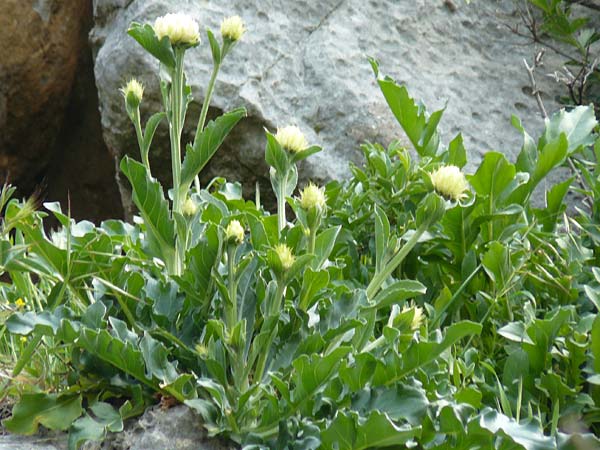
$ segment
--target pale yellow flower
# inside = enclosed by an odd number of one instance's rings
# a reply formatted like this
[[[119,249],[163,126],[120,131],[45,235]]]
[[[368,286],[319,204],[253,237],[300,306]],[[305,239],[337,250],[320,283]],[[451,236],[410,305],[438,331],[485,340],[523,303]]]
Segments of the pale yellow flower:
[[[461,171],[459,167],[453,165],[443,166],[429,174],[435,190],[441,195],[451,200],[458,201],[464,197],[468,188],[468,183],[464,175]]]
[[[26,303],[22,298],[18,298],[15,302],[15,306],[19,309],[24,309],[26,305]]]
[[[228,39],[232,41],[238,41],[242,37],[246,30],[245,25],[243,21],[240,17],[236,15],[224,19],[221,24],[221,33],[224,39]]]
[[[308,143],[306,139],[300,130],[297,126],[287,126],[282,128],[278,128],[275,137],[279,144],[285,149],[291,152],[296,153],[302,151],[308,147]]]
[[[424,319],[423,309],[418,306],[414,306],[404,305],[402,312],[407,312],[413,309],[413,317],[411,323],[411,329],[414,331],[420,329]]]
[[[285,244],[280,244],[275,247],[275,251],[281,263],[282,267],[285,271],[289,270],[295,262],[295,257],[292,253],[291,249]]]
[[[245,233],[244,228],[238,220],[233,220],[226,226],[225,234],[226,240],[232,240],[239,244],[243,242]]]
[[[135,107],[141,103],[143,96],[144,90],[143,86],[137,79],[133,78],[128,81],[126,85],[121,88],[120,90],[128,102],[132,103]]]
[[[187,216],[192,216],[196,214],[198,208],[196,202],[190,198],[188,197],[182,206],[182,213]]]
[[[326,204],[326,199],[324,189],[319,187],[312,183],[310,183],[301,191],[300,196],[300,205],[303,209],[308,210],[315,208],[323,209]]]
[[[159,40],[166,36],[172,44],[197,45],[200,41],[199,25],[195,20],[186,14],[178,13],[171,13],[164,16],[158,17],[155,21],[153,28]]]

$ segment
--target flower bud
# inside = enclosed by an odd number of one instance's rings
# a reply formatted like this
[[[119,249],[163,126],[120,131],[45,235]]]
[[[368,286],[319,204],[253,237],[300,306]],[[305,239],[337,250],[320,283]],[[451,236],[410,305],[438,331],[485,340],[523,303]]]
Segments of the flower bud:
[[[166,36],[173,45],[181,44],[186,45],[197,45],[200,41],[199,26],[197,22],[189,16],[181,13],[172,14],[172,13],[156,18],[153,28],[159,40]]]
[[[429,174],[435,190],[437,193],[450,200],[457,201],[464,197],[468,188],[468,183],[464,175],[458,167],[453,165],[446,166],[443,166]]]
[[[326,206],[326,198],[324,193],[324,189],[319,187],[312,183],[310,183],[300,192],[300,206],[305,210],[311,210],[314,208],[321,210]]]
[[[285,244],[279,244],[274,249],[281,263],[281,268],[285,271],[289,270],[295,262],[295,257],[292,253],[291,249]]]
[[[143,97],[144,89],[143,85],[139,81],[134,78],[132,78],[127,84],[120,89],[128,105],[133,108],[137,108],[141,102]]]
[[[282,128],[278,128],[275,137],[279,144],[285,149],[293,153],[297,153],[302,151],[308,147],[308,144],[306,139],[300,130],[297,126],[287,126]]]
[[[224,40],[229,40],[233,42],[238,41],[242,37],[246,30],[245,25],[243,21],[240,17],[236,15],[224,19],[221,24],[221,33]]]
[[[198,207],[195,201],[188,197],[182,206],[182,213],[186,216],[191,216],[195,215],[198,209]]]
[[[225,230],[225,237],[227,241],[236,242],[234,243],[240,244],[244,241],[244,228],[238,220],[232,220],[228,225]]]
[[[420,329],[424,319],[423,309],[418,306],[412,306],[405,305],[402,311],[403,313],[408,312],[412,310],[413,314],[412,319],[410,326],[412,331],[416,331],[416,330]]]

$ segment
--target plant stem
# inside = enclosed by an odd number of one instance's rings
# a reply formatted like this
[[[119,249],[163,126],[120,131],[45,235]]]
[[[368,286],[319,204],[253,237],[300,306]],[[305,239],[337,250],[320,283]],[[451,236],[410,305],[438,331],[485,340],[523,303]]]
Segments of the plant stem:
[[[417,229],[403,247],[398,252],[384,267],[380,272],[376,274],[368,286],[366,292],[368,300],[372,300],[385,281],[405,258],[418,242],[420,238],[425,232],[430,225],[429,221],[426,221]]]
[[[228,282],[229,298],[231,304],[226,312],[226,325],[231,333],[238,320],[237,305],[237,276],[235,268],[235,254],[236,248],[234,245],[230,245],[227,251],[228,265]]]
[[[210,78],[202,108],[200,115],[199,121],[197,126],[196,133],[194,140],[194,148],[197,141],[203,132],[206,119],[212,96],[217,75],[220,68],[220,64],[216,63],[213,66],[213,70]],[[200,193],[200,184],[199,177],[197,174],[194,180],[196,191]]]
[[[281,233],[285,227],[287,222],[286,218],[285,205],[285,186],[287,183],[287,174],[279,180],[277,196],[277,203],[278,225],[278,234],[280,238]]]
[[[144,150],[143,137],[139,107],[134,110],[133,116],[133,121],[141,156],[142,162],[146,168],[149,174],[151,174],[149,160],[148,156],[148,152]]]
[[[309,228],[308,243],[308,253],[310,254],[314,254],[315,252],[316,238],[317,228],[316,226]]]
[[[184,115],[183,98],[184,70],[183,66],[185,49],[181,48],[175,48],[175,53],[176,65],[173,80],[171,96],[171,104],[172,110],[170,127],[171,147],[172,172],[173,180],[173,213],[181,214],[182,203],[181,198],[181,138],[183,126]],[[173,258],[174,260],[170,271],[175,275],[180,275],[182,270],[183,263],[182,258],[183,256],[178,235]]]

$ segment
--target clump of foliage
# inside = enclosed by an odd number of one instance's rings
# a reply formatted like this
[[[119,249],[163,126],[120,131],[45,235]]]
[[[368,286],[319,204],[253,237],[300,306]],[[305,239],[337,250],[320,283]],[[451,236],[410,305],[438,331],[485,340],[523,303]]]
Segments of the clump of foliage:
[[[266,157],[278,208],[274,214],[241,196],[241,185],[218,179],[202,189],[195,179],[235,124],[245,116],[243,108],[226,113],[205,125],[202,112],[194,141],[181,150],[181,129],[191,95],[183,69],[184,53],[199,43],[192,24],[185,20],[185,43],[168,34],[178,22],[171,17],[152,26],[133,24],[129,33],[159,61],[164,110],[151,117],[142,131],[137,109],[144,93],[134,82],[124,88],[126,106],[139,138],[141,163],[126,156],[120,167],[131,184],[139,215],[132,224],[110,219],[99,226],[70,219],[56,203],[44,206],[63,226],[49,236],[43,230],[44,213],[11,197],[11,187],[2,191],[0,206],[4,211],[0,243],[0,270],[7,281],[2,283],[2,351],[13,363],[9,393],[19,389],[19,399],[4,427],[14,433],[32,434],[40,426],[69,431],[70,448],[123,429],[123,420],[140,414],[159,397],[183,403],[197,411],[210,435],[225,436],[245,449],[489,448],[504,449],[565,449],[599,445],[600,423],[600,272],[598,266],[600,175],[598,164],[582,167],[593,209],[570,219],[564,212],[572,178],[547,189],[543,207],[535,207],[530,200],[550,172],[578,153],[597,161],[600,151],[593,109],[581,107],[554,115],[537,141],[528,135],[515,117],[512,122],[523,133],[523,146],[514,164],[501,153],[489,152],[473,175],[462,175],[467,158],[460,134],[445,145],[436,130],[444,110],[429,114],[393,79],[381,76],[376,61],[370,61],[382,93],[413,147],[410,151],[395,141],[387,148],[369,142],[363,146],[365,166],[353,166],[348,181],[306,186],[295,196],[298,180],[297,162],[322,149],[308,144],[298,128],[286,127],[266,136]],[[166,119],[171,133],[173,184],[168,197],[151,173],[148,152],[157,123]],[[204,113],[221,63],[241,34],[224,34],[221,43],[208,31],[215,69],[207,90]],[[290,222],[285,214],[286,203],[295,213]],[[44,380],[38,385],[26,385],[25,379]]]

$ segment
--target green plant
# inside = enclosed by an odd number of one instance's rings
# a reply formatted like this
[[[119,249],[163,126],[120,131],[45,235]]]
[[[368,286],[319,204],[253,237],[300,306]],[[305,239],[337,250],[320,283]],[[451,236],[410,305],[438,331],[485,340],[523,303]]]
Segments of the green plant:
[[[276,215],[241,197],[241,185],[216,179],[202,190],[193,180],[244,113],[242,109],[223,115],[204,127],[202,113],[194,143],[187,146],[181,163],[180,131],[190,94],[181,65],[187,47],[198,43],[195,27],[186,21],[186,45],[168,35],[159,39],[157,29],[170,28],[158,20],[155,26],[133,24],[129,33],[160,61],[165,111],[141,128],[137,109],[143,96],[133,83],[124,89],[126,107],[139,139],[142,163],[126,157],[120,166],[131,183],[140,217],[131,224],[112,220],[99,226],[71,220],[55,203],[45,205],[64,227],[49,237],[43,232],[44,213],[12,198],[8,187],[0,197],[4,213],[0,269],[11,281],[0,286],[4,299],[26,298],[26,311],[15,311],[1,325],[5,351],[14,354],[13,376],[35,367],[40,347],[62,362],[50,388],[42,385],[22,393],[5,425],[10,432],[34,433],[39,425],[70,431],[70,448],[123,428],[123,420],[142,413],[160,394],[196,409],[209,433],[227,437],[246,449],[488,448],[507,449],[568,449],[582,441],[597,446],[600,423],[598,285],[597,214],[568,219],[564,200],[572,179],[549,188],[543,208],[534,207],[530,200],[547,175],[573,155],[599,151],[593,111],[584,107],[554,115],[537,143],[513,120],[525,139],[515,164],[501,153],[489,152],[473,175],[463,176],[467,156],[460,134],[445,146],[436,129],[444,111],[427,114],[393,79],[381,76],[376,61],[370,61],[384,97],[412,145],[414,153],[395,142],[387,148],[371,143],[364,144],[365,167],[352,166],[352,178],[320,188],[309,184],[294,198],[298,177],[297,162],[321,149],[308,144],[297,127],[280,128],[276,134],[267,133],[265,154],[277,203]],[[151,176],[148,151],[156,121],[166,118],[170,124],[173,174],[172,203],[165,197],[162,185]],[[220,43],[208,32],[215,70],[209,84],[209,94],[232,35]],[[594,179],[596,167],[584,166],[583,177]],[[296,217],[287,221],[284,202],[290,205]],[[595,188],[583,193],[598,204]],[[28,340],[25,346],[14,345],[14,338]]]

